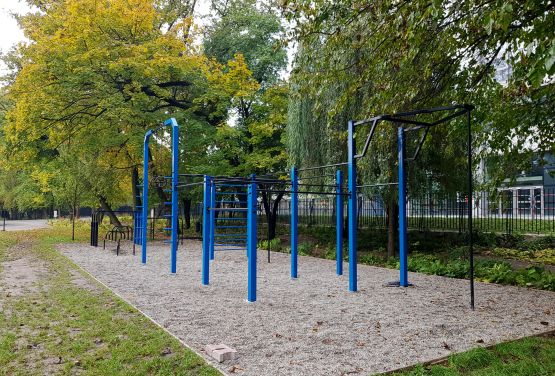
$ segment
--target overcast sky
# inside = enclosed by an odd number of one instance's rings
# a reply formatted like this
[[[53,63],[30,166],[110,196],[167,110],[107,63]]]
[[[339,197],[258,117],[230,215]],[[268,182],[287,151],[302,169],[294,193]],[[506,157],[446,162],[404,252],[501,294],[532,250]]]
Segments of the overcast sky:
[[[25,40],[23,33],[19,28],[17,23],[12,14],[24,14],[32,11],[24,0],[0,0],[0,49],[2,53],[6,53],[15,44]],[[197,2],[195,13],[195,23],[202,25],[204,20],[210,11],[210,0],[201,0]],[[6,67],[0,60],[0,75],[6,74]],[[292,47],[288,48],[289,61],[291,62],[294,51]],[[283,72],[283,77],[288,76],[288,72]],[[289,71],[290,67],[286,70]]]
[[[19,42],[24,40],[24,36],[21,30],[20,30],[16,21],[11,14],[13,13],[22,14],[29,12],[30,10],[25,1],[15,0],[0,0],[0,49],[3,54],[10,49],[10,47]],[[4,64],[0,62],[0,74],[6,73]]]

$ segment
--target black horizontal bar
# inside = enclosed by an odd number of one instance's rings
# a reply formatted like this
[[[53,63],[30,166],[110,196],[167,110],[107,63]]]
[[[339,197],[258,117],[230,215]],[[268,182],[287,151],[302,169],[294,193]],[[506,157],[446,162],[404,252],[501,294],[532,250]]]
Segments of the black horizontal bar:
[[[374,184],[362,185],[356,187],[358,188],[370,187],[385,186],[394,185],[398,185],[398,182],[392,182],[390,183],[380,183]]]
[[[340,163],[330,164],[326,165],[309,167],[303,168],[299,168],[298,170],[299,172],[303,171],[307,171],[326,168],[340,166],[349,164],[346,162],[342,162]]]
[[[325,195],[350,195],[349,193],[345,193],[325,192],[305,191],[285,191],[285,193],[289,193],[306,194]],[[259,191],[271,192],[276,193],[280,193],[284,191],[272,190],[260,189]]]

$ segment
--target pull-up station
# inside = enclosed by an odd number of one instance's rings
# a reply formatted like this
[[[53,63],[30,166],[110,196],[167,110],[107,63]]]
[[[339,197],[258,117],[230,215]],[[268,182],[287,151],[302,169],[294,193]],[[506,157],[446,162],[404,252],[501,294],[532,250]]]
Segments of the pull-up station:
[[[348,129],[349,135],[348,139],[349,193],[349,238],[350,262],[352,256],[356,258],[356,248],[357,244],[356,231],[357,208],[356,203],[356,160],[365,156],[368,150],[379,122],[385,121],[412,126],[407,128],[399,125],[397,134],[398,150],[398,183],[385,183],[389,184],[398,184],[399,206],[399,240],[400,278],[397,285],[403,287],[409,286],[408,275],[407,211],[406,213],[407,197],[406,162],[416,160],[426,139],[430,128],[447,122],[458,117],[466,115],[467,131],[467,167],[468,195],[470,202],[473,194],[472,179],[472,155],[471,112],[475,107],[471,105],[466,104],[462,105],[455,105],[398,113],[391,115],[381,115],[365,120],[348,122]],[[473,248],[472,205],[470,204],[468,210],[469,242],[470,284],[470,305],[474,310],[474,267]],[[406,158],[406,133],[418,131],[424,129],[423,133],[419,140],[415,153],[410,158]],[[371,124],[362,152],[356,155],[355,132],[355,128],[366,124]],[[431,122],[417,120],[413,118],[422,115],[431,115],[445,112],[449,113],[438,120]],[[355,292],[357,288],[356,273],[356,262],[350,263],[350,268],[354,274],[354,278],[350,279],[350,290]]]

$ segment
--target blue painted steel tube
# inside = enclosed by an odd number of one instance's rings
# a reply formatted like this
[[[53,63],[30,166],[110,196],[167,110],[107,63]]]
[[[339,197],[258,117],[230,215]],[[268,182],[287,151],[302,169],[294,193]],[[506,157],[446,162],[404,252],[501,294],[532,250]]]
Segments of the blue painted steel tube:
[[[204,175],[204,186],[203,209],[203,226],[202,231],[203,235],[202,248],[202,285],[209,285],[209,272],[210,244],[210,230],[209,209],[211,206],[211,180],[210,176]]]
[[[399,207],[399,246],[400,268],[400,286],[404,287],[408,287],[407,253],[408,249],[407,238],[407,228],[406,205],[406,186],[405,153],[405,135],[404,128],[400,127],[398,129],[398,185]]]
[[[177,187],[179,179],[179,127],[175,118],[170,118],[164,125],[171,125],[172,129],[172,168],[171,191],[171,201],[172,199],[171,213],[171,273],[176,273],[176,263],[178,243],[178,222],[179,210],[178,189]]]
[[[296,167],[292,167],[291,172],[291,218],[290,222],[291,240],[291,278],[296,279],[298,276],[298,208],[298,180],[297,171]]]
[[[344,217],[342,188],[343,180],[343,175],[341,170],[337,170],[336,175],[336,193],[338,193],[336,197],[336,275],[343,275],[343,217]]]
[[[247,243],[248,267],[248,296],[247,298],[248,302],[256,302],[257,282],[257,183],[251,183],[248,187],[248,203],[247,220],[248,224]]]
[[[348,122],[348,194],[348,227],[349,249],[349,289],[352,293],[357,291],[357,190],[356,161],[355,157],[356,153],[355,126],[352,120]]]
[[[141,241],[142,245],[141,260],[143,264],[146,264],[147,258],[147,233],[146,229],[148,228],[148,192],[149,178],[148,180],[149,172],[149,142],[152,135],[152,130],[148,130],[145,135],[143,146],[143,182],[142,205],[142,210]]]
[[[209,237],[210,256],[210,260],[214,260],[215,255],[214,248],[215,239],[215,235],[216,209],[215,211],[216,205],[216,183],[212,180],[211,188],[210,193],[210,200],[212,209],[215,209],[209,211],[209,218],[210,222],[209,229],[210,230]]]

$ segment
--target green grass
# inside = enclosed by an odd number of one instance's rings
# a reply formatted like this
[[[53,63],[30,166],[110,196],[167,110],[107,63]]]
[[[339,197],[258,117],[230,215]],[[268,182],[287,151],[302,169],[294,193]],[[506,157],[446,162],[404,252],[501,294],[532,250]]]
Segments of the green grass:
[[[23,256],[30,259],[37,258],[46,266],[47,272],[38,282],[39,291],[27,291],[23,295],[3,296],[0,301],[3,307],[0,313],[0,375],[84,374],[92,375],[219,375],[218,371],[208,365],[198,356],[126,303],[90,279],[88,289],[71,281],[76,278],[87,280],[87,276],[83,274],[66,258],[54,250],[53,245],[60,242],[69,242],[71,235],[70,226],[59,224],[54,229],[19,233],[0,233],[0,260],[14,259]],[[12,244],[31,241],[29,249],[19,249],[19,255],[8,249]],[[83,242],[88,234],[86,226],[79,226],[76,234]]]
[[[391,373],[391,375],[400,376],[475,376],[543,376],[555,375],[555,338],[553,332],[549,336],[539,337],[532,337],[504,343],[488,348],[478,348],[451,356],[442,363],[434,365],[418,365],[407,370]]]

